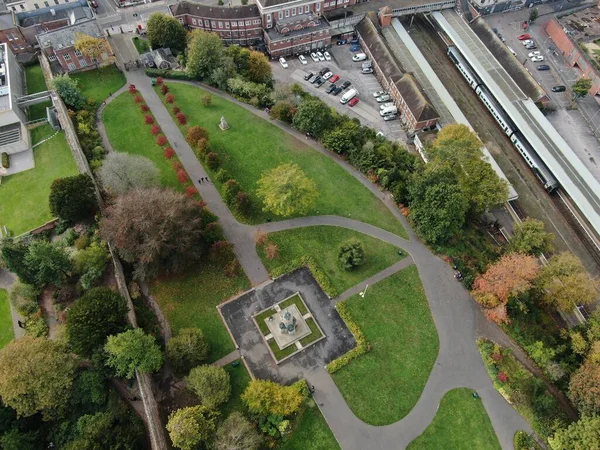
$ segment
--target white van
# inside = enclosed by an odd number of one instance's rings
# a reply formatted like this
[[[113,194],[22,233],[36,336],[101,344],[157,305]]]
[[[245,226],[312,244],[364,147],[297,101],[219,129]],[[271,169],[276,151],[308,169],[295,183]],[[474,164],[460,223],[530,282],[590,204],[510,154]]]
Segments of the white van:
[[[352,58],[353,61],[356,62],[363,61],[367,59],[367,55],[364,53],[356,53]]]
[[[387,106],[383,108],[380,109],[380,114],[382,117],[388,115],[392,114],[396,114],[397,112],[398,111],[396,106],[394,105],[390,105],[392,106]]]
[[[345,104],[347,103],[359,93],[354,89],[351,89],[348,91],[341,97],[340,102],[341,104]]]

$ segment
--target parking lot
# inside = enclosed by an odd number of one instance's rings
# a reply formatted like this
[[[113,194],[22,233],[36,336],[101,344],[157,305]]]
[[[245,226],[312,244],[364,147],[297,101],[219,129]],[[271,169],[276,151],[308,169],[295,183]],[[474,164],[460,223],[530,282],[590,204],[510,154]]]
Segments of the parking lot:
[[[309,55],[305,55],[308,61],[306,65],[302,65],[296,56],[287,58],[288,68],[284,69],[277,61],[273,62],[273,73],[275,80],[279,83],[291,83],[295,82],[303,86],[306,91],[318,97],[341,113],[359,119],[361,123],[383,133],[388,139],[405,143],[407,139],[406,133],[401,124],[400,120],[385,122],[379,113],[379,106],[372,94],[383,89],[373,74],[361,74],[361,62],[352,62],[352,55],[349,44],[341,46],[335,46],[329,50],[332,60],[326,61],[314,62]],[[341,104],[340,99],[345,91],[336,96],[327,94],[326,90],[330,83],[326,82],[320,88],[303,79],[308,72],[317,73],[327,66],[333,74],[337,74],[340,78],[336,83],[339,87],[345,81],[350,81],[353,88],[357,90],[360,102],[353,107]]]

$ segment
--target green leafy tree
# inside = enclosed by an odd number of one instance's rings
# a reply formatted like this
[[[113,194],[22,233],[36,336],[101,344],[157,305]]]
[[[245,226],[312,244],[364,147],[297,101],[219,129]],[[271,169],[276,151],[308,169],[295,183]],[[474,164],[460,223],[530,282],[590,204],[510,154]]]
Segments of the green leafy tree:
[[[35,338],[26,336],[10,343],[0,351],[0,396],[4,404],[14,409],[20,417],[29,417],[39,412],[47,420],[60,414],[64,409],[68,401],[75,373],[75,362],[72,356],[60,344],[45,338]]]
[[[230,45],[225,51],[227,55],[233,59],[236,69],[240,74],[246,75],[248,70],[249,60],[250,55],[251,51],[247,48],[236,45]]]
[[[574,98],[580,98],[585,97],[588,93],[592,86],[592,79],[582,77],[575,82],[572,86],[572,89]]]
[[[184,450],[194,450],[203,442],[209,440],[212,436],[216,429],[216,424],[218,413],[210,410],[204,406],[194,406],[177,410],[170,415],[166,427],[174,447]]]
[[[53,78],[51,87],[57,92],[64,102],[69,108],[76,110],[82,109],[86,104],[85,98],[79,89],[78,86],[77,80],[71,79],[67,73],[63,75],[57,75]]]
[[[530,24],[534,22],[539,16],[539,12],[538,8],[534,8],[530,11],[529,18],[529,22]]]
[[[316,137],[321,137],[326,131],[332,127],[333,119],[333,115],[330,107],[326,105],[322,100],[311,98],[304,101],[298,108],[293,120],[293,126],[303,132],[309,133]]]
[[[338,253],[338,263],[342,269],[349,271],[364,264],[364,249],[362,244],[359,240],[351,239],[340,246]]]
[[[153,49],[164,48],[169,48],[181,51],[185,49],[186,45],[186,32],[182,24],[174,17],[159,13],[154,13],[150,15],[147,24],[147,36],[150,44]]]
[[[26,257],[30,248],[27,241],[23,240],[18,240],[11,238],[6,238],[1,241],[1,252],[2,258],[8,270],[16,274],[23,283],[30,285],[36,283],[35,271],[32,271],[26,262]]]
[[[107,359],[106,364],[113,369],[118,376],[132,379],[137,371],[144,373],[154,372],[160,369],[163,359],[161,351],[153,336],[145,334],[141,329],[137,328],[121,333],[117,335],[109,336],[104,348],[107,355]]]
[[[47,285],[53,285],[57,286],[62,284],[64,278],[67,277],[72,269],[71,261],[65,251],[61,248],[47,241],[37,240],[30,244],[27,255],[25,257],[25,261],[31,271],[34,275],[34,286],[40,288]]]
[[[261,198],[264,204],[264,210],[284,217],[301,214],[304,214],[310,210],[319,195],[315,182],[307,177],[300,167],[297,164],[287,163],[279,166],[264,173],[258,183],[257,195]]]
[[[568,394],[570,399],[582,415],[599,415],[600,411],[600,361],[595,361],[593,356],[587,358],[583,365],[579,368],[571,378],[569,385],[569,389]]]
[[[88,217],[96,211],[98,207],[93,183],[88,174],[81,174],[75,176],[58,179],[52,183],[49,197],[50,211],[61,219],[71,223],[80,221]]]
[[[222,56],[219,63],[218,67],[214,68],[210,75],[210,82],[215,85],[222,90],[226,90],[228,86],[228,80],[236,76],[236,69],[235,64],[232,58],[228,56]]]
[[[256,51],[251,51],[248,60],[248,66],[247,75],[250,81],[258,83],[269,83],[272,79],[272,69],[268,59],[264,54]]]
[[[21,283],[18,281],[14,283],[9,295],[9,299],[19,314],[25,317],[35,314],[39,309],[37,298],[40,293],[38,289],[31,285]]]
[[[199,328],[184,328],[179,331],[178,335],[174,337],[167,343],[166,350],[167,358],[176,374],[188,374],[190,370],[206,361],[209,351],[209,346],[203,333]]]
[[[271,381],[255,379],[251,381],[244,392],[241,397],[244,402],[251,412],[263,415],[269,415],[271,414],[284,416],[292,414],[298,410],[303,401],[303,397],[299,390],[295,385],[289,386],[283,386]]]
[[[262,443],[262,439],[254,426],[238,411],[233,411],[217,430],[215,445],[217,450],[257,450]]]
[[[288,101],[282,100],[276,103],[270,110],[270,117],[280,120],[286,123],[291,124],[293,120],[294,116],[296,112],[296,107]]]
[[[126,329],[126,315],[128,311],[126,301],[118,293],[107,288],[100,287],[92,289],[74,303],[67,312],[66,329],[67,340],[75,353],[85,357],[90,357],[95,350],[104,345],[108,336],[120,333]]]
[[[444,243],[460,231],[465,222],[468,204],[453,172],[442,169],[426,170],[422,175],[417,175],[409,188],[410,204],[410,216],[420,234],[430,243]]]
[[[600,416],[584,416],[576,422],[571,424],[567,428],[563,428],[556,431],[555,435],[548,440],[552,450],[591,450],[600,449]]]
[[[544,223],[536,219],[530,218],[526,218],[524,221],[515,225],[513,236],[510,243],[510,248],[513,252],[533,255],[538,256],[543,253],[551,252],[553,248],[554,235],[545,231]]]
[[[349,154],[356,150],[356,146],[360,141],[360,126],[351,121],[347,121],[340,126],[326,133],[323,139],[323,144],[330,150],[340,154]]]
[[[222,404],[228,401],[231,394],[231,387],[229,374],[221,367],[206,365],[202,365],[192,369],[186,380],[188,387],[199,399],[201,404],[210,409],[215,409]]]
[[[122,195],[134,188],[150,188],[160,185],[160,172],[156,165],[149,159],[139,155],[130,154],[119,152],[111,152],[107,156],[98,172],[101,183],[104,189],[111,194],[117,196]]]
[[[4,450],[36,450],[40,447],[38,445],[39,439],[38,432],[34,430],[26,432],[23,432],[16,428],[13,428],[5,434],[4,433],[0,439],[0,447]]]
[[[214,69],[220,65],[220,60],[223,54],[223,45],[221,40],[216,33],[211,33],[196,29],[191,34],[191,38],[188,45],[188,54],[186,70],[191,77],[202,79],[208,78]]]

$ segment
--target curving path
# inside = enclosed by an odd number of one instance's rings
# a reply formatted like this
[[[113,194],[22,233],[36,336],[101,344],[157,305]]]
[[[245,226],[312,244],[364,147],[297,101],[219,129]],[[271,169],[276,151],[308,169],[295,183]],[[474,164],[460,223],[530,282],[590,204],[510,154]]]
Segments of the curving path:
[[[268,232],[317,225],[341,226],[375,237],[407,250],[418,269],[439,336],[440,346],[439,354],[421,397],[410,413],[403,419],[391,425],[376,427],[366,424],[354,416],[329,374],[323,368],[308,374],[308,381],[316,387],[315,398],[343,450],[382,450],[403,449],[431,423],[444,393],[456,387],[469,387],[478,391],[489,415],[503,449],[511,449],[514,432],[520,429],[531,431],[529,426],[495,390],[484,367],[475,343],[478,328],[485,329],[487,322],[462,285],[455,280],[451,268],[419,241],[406,220],[400,213],[390,196],[381,192],[356,170],[315,143],[311,143],[315,148],[337,162],[384,202],[407,230],[409,241],[374,226],[353,220],[335,216],[315,216],[253,226],[241,224],[235,219],[212,184],[197,182],[198,178],[208,176],[142,71],[130,71],[126,74],[128,82],[136,85],[210,209],[219,216],[226,236],[235,246],[236,255],[254,286],[269,279],[269,275],[256,252],[254,238],[256,230],[261,229]],[[267,118],[265,114],[218,91],[208,88],[211,92],[237,104],[259,116]],[[392,274],[393,269],[389,268],[372,278],[376,281]],[[277,126],[300,138],[304,136],[275,121]],[[392,266],[398,270],[410,264],[410,258]],[[351,295],[351,290],[341,295]]]

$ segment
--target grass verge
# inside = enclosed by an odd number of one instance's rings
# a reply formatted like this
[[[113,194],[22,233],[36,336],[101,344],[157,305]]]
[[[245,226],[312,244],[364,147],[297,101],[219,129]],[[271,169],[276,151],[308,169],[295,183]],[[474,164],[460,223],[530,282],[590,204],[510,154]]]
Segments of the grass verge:
[[[49,208],[48,199],[52,182],[56,179],[79,174],[63,132],[33,149],[36,168],[2,178],[2,184],[0,188],[0,226],[6,226],[15,236],[42,225],[53,218]],[[31,137],[33,145],[54,134],[49,124],[31,129]]]
[[[2,348],[14,339],[14,333],[10,308],[7,291],[3,289],[0,289],[0,348]]]
[[[140,55],[142,54],[150,51],[150,47],[148,41],[145,39],[141,38],[138,36],[134,36],[132,39],[134,45],[136,49]]]
[[[175,83],[168,83],[170,91],[175,97],[176,103],[187,116],[189,124],[180,128],[185,136],[188,126],[199,125],[207,129],[214,152],[218,154],[224,169],[239,182],[245,192],[251,196],[253,209],[247,218],[250,223],[264,223],[269,215],[262,211],[260,199],[256,195],[257,183],[263,172],[278,166],[283,163],[297,163],[309,177],[316,182],[320,196],[306,216],[330,214],[348,217],[369,223],[405,237],[406,233],[399,222],[381,201],[357,180],[336,163],[296,138],[249,111],[229,101],[214,95],[210,106],[204,106],[199,99],[207,92],[195,86]],[[221,117],[225,117],[231,128],[226,131],[221,131],[218,126]],[[173,105],[165,105],[170,112]],[[164,100],[164,96],[157,91],[159,96]],[[215,184],[220,185],[213,177]]]
[[[251,378],[245,366],[240,360],[236,360],[240,363],[236,368],[231,363],[223,367],[230,377],[231,389],[231,394],[229,400],[220,407],[221,419],[226,419],[233,411],[245,412],[246,409],[240,397],[249,383]]]
[[[25,68],[25,72],[27,87],[27,93],[32,94],[45,91],[48,89],[46,85],[41,66],[38,64],[26,66]],[[44,102],[30,106],[29,109],[29,120],[36,120],[46,117],[46,107],[52,106],[52,102],[49,100]]]
[[[301,416],[298,420],[297,424],[292,433],[284,438],[282,443],[278,446],[278,450],[341,450],[338,443],[316,404],[310,399],[307,405],[304,409]]]
[[[466,388],[460,388],[449,391],[441,400],[439,408],[433,421],[421,436],[416,439],[408,446],[406,450],[436,450],[440,449],[449,450],[476,449],[481,450],[500,450],[501,446],[495,434],[490,420],[480,399],[475,400],[472,396],[473,391]]]
[[[302,315],[308,313],[308,310],[304,304],[304,303],[298,294],[295,294],[290,298],[278,304],[281,309],[284,309],[293,304],[295,304]]]
[[[415,266],[411,266],[370,287],[364,299],[357,295],[343,302],[361,329],[373,349],[331,375],[354,414],[365,422],[374,425],[383,425],[396,422],[410,412],[421,394],[437,356],[439,344],[436,330],[420,280]]]
[[[125,76],[114,64],[104,67],[70,75],[70,77],[78,81],[78,86],[82,93],[86,99],[91,99],[98,103],[100,103],[124,86],[126,82]]]
[[[280,349],[274,338],[267,341],[270,348],[277,361],[280,361],[285,358],[298,351],[295,344],[293,344],[283,349]]]

